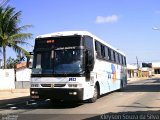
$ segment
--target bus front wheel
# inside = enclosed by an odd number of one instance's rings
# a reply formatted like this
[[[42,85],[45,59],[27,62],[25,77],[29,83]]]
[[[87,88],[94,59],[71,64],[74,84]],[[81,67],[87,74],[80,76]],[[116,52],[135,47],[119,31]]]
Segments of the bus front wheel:
[[[89,100],[90,104],[91,103],[97,102],[96,101],[98,97],[98,88],[96,84],[94,87],[94,93],[92,98],[90,99]]]

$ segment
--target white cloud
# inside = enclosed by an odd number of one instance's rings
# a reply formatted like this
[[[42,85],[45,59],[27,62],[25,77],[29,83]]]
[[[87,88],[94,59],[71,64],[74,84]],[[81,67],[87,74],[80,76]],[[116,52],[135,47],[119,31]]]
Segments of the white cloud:
[[[113,23],[118,21],[118,16],[116,15],[113,15],[109,16],[97,16],[96,21],[96,23]]]

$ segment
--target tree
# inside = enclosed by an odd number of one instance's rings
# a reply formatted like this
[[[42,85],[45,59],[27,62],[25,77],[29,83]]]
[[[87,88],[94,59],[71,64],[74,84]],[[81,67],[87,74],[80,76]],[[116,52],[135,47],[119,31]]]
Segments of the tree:
[[[4,6],[10,1],[8,0],[1,0],[0,2],[0,6]]]
[[[6,66],[8,70],[9,69],[15,68],[15,64],[16,66],[14,58],[9,57],[6,62]]]
[[[31,38],[32,36],[32,34],[30,33],[23,33],[21,32],[29,27],[31,27],[31,25],[18,26],[18,25],[20,22],[21,11],[16,12],[15,10],[16,9],[9,6],[6,7],[2,6],[0,8],[0,46],[1,50],[0,52],[3,53],[4,67],[5,69],[6,67],[6,49],[7,47],[11,47],[15,52],[19,54],[21,53],[27,57],[28,58],[30,58],[30,56],[28,52],[23,48],[19,45],[30,45],[26,40]]]
[[[15,59],[11,57],[8,58],[6,62],[6,67],[7,69],[11,69],[16,68],[16,64],[18,64],[22,62],[23,60],[24,62],[24,57],[22,57],[18,55],[17,54],[17,58]]]

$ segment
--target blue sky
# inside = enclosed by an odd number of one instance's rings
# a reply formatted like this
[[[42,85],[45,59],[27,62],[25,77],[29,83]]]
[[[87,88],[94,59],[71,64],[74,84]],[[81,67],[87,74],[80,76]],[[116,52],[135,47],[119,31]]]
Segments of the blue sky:
[[[38,35],[55,32],[70,30],[86,30],[97,36],[116,48],[120,49],[122,51],[126,54],[128,63],[136,63],[136,55],[140,62],[153,62],[160,61],[160,53],[159,55],[160,47],[160,31],[151,29],[155,26],[160,28],[160,0],[78,0],[25,0],[27,1],[21,0],[10,0],[9,5],[16,7],[16,11],[22,11],[21,21],[21,25],[28,24],[32,24],[34,27],[27,30],[26,32],[30,32],[34,34],[34,38]],[[15,53],[9,49],[7,56],[15,56]],[[34,39],[28,41],[34,46]],[[32,52],[32,46],[26,49]]]

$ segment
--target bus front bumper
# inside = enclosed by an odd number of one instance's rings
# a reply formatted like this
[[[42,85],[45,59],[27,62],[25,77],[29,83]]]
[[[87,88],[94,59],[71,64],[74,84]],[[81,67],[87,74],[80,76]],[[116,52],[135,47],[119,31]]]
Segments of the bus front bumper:
[[[31,99],[54,99],[58,100],[56,99],[61,100],[83,100],[83,93],[84,89],[83,88],[69,89],[64,88],[66,89],[51,88],[30,88],[30,95]]]

